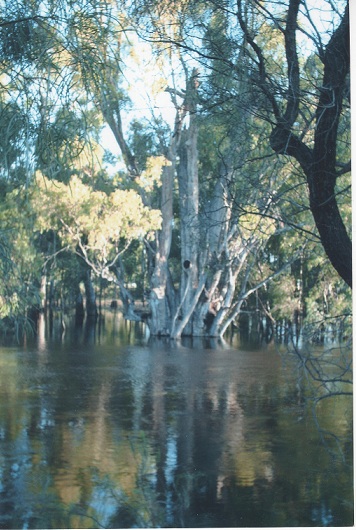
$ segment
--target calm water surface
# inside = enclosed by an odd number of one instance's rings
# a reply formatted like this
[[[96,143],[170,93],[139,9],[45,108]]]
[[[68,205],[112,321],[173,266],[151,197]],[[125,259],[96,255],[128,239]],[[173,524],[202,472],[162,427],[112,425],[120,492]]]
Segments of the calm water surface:
[[[352,399],[344,396],[323,401],[318,408],[319,429],[306,396],[305,384],[299,378],[292,356],[278,354],[274,346],[258,350],[208,345],[147,341],[137,333],[123,331],[116,316],[108,315],[101,337],[68,330],[63,338],[46,340],[42,334],[35,345],[0,348],[0,528],[73,528],[309,526],[345,526],[353,524],[352,469],[351,465]],[[321,427],[336,436],[321,436]]]

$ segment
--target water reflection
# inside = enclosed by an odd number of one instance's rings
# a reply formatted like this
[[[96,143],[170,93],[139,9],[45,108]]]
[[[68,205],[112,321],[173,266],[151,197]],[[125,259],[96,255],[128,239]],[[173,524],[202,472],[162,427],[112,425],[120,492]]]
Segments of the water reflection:
[[[0,352],[0,528],[90,528],[250,526],[335,526],[352,524],[351,399],[343,395],[320,403],[319,420],[338,437],[342,458],[330,457],[307,405],[305,389],[297,384],[292,359],[282,360],[271,344],[266,350],[248,351],[209,345],[155,341],[146,342],[144,329],[134,325],[125,329],[116,316],[107,314],[99,334],[67,327],[65,336],[46,338],[44,329],[33,349],[3,348]]]

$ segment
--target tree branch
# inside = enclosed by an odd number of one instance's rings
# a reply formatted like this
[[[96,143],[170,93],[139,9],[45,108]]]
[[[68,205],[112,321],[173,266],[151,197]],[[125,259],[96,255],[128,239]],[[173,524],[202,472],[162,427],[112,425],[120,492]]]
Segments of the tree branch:
[[[300,79],[299,64],[296,43],[297,17],[301,0],[290,0],[286,23],[286,28],[284,33],[285,39],[285,46],[288,69],[288,80],[287,103],[284,119],[289,125],[291,128],[297,117],[299,109],[300,86]]]

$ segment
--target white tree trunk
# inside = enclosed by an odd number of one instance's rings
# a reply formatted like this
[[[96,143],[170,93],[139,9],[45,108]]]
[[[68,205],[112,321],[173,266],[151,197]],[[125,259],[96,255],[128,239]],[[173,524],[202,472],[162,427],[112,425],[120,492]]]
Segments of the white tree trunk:
[[[199,285],[199,277],[202,273],[198,268],[198,259],[200,244],[199,209],[198,149],[198,129],[196,113],[197,109],[196,101],[197,95],[197,71],[193,70],[191,77],[187,83],[186,95],[184,106],[189,112],[189,124],[183,131],[178,152],[179,156],[178,176],[179,194],[181,250],[180,313],[179,317],[185,324],[183,331],[185,335],[193,335],[194,307],[198,301],[196,294]]]
[[[177,143],[179,140],[179,129],[172,136],[168,155],[167,157],[171,164],[163,167],[161,193],[161,203],[162,225],[161,229],[156,236],[156,246],[154,260],[154,266],[150,281],[150,294],[149,303],[151,313],[148,322],[151,334],[155,336],[166,335],[170,335],[171,322],[175,305],[175,295],[169,279],[168,259],[170,254],[172,237],[173,221],[173,196],[175,172],[175,166],[177,154]]]

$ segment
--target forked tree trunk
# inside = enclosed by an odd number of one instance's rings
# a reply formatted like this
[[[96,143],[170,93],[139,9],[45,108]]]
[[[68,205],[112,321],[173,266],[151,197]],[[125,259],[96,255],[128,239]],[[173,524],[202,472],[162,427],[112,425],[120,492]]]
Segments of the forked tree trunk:
[[[167,157],[171,165],[167,165],[163,167],[161,192],[161,204],[162,226],[156,237],[156,250],[155,248],[153,271],[150,280],[150,294],[149,303],[151,312],[148,322],[151,334],[155,336],[169,335],[172,317],[175,307],[175,293],[169,277],[168,260],[170,254],[172,237],[173,221],[173,197],[175,170],[175,163],[177,155],[177,143],[179,140],[179,130],[176,130],[176,134],[172,136],[171,143]]]
[[[182,334],[187,335],[193,335],[194,310],[198,300],[197,292],[203,288],[202,281],[198,281],[203,272],[198,269],[198,257],[200,245],[199,210],[198,149],[197,98],[198,72],[194,69],[187,83],[184,106],[189,112],[189,124],[182,132],[178,151],[179,161],[177,173],[178,177],[180,222],[181,256],[181,267],[180,300],[179,307],[173,319],[171,331],[171,336],[176,338]]]
[[[204,231],[206,235],[207,257],[207,263],[210,274],[205,291],[205,298],[201,301],[199,310],[200,316],[200,326],[206,335],[215,337],[219,335],[219,328],[218,315],[221,307],[222,299],[219,284],[226,283],[226,267],[229,254],[228,236],[234,228],[230,226],[231,220],[231,198],[229,192],[229,186],[232,176],[227,159],[221,163],[219,178],[215,185],[212,197],[205,207],[203,214]]]
[[[180,336],[183,330],[182,321],[187,327],[186,333],[192,333],[191,323],[192,309],[194,301],[194,292],[198,287],[198,250],[199,246],[198,201],[199,188],[198,179],[198,163],[196,111],[196,92],[197,73],[195,70],[187,83],[183,106],[176,105],[176,121],[167,156],[172,165],[163,167],[161,198],[162,227],[157,236],[153,271],[150,284],[150,308],[151,312],[148,322],[151,335]],[[180,288],[178,294],[178,298],[171,280],[168,263],[171,247],[173,223],[173,195],[177,155],[179,156],[178,178],[180,212],[181,244],[181,263],[182,271]],[[189,112],[189,126],[182,131],[182,123]],[[173,99],[176,103],[176,93],[172,89]]]

